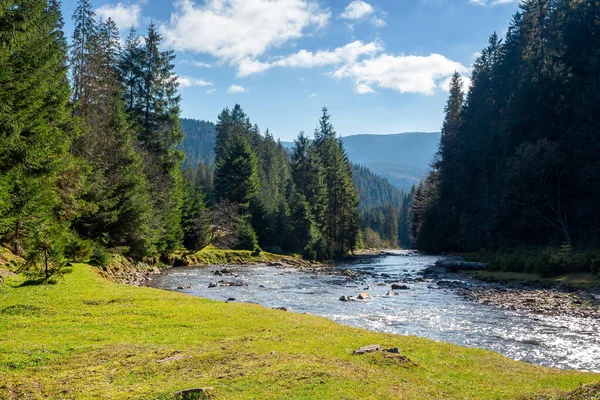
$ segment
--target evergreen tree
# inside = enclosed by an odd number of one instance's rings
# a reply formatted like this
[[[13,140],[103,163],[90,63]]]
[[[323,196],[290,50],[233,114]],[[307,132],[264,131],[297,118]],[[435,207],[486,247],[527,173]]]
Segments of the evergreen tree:
[[[125,247],[130,255],[139,257],[149,255],[154,251],[158,233],[151,227],[152,211],[147,182],[144,176],[140,176],[139,172],[142,167],[142,160],[134,147],[134,134],[127,120],[116,68],[119,49],[119,34],[114,22],[110,19],[87,31],[95,36],[87,37],[80,33],[78,39],[84,41],[90,50],[81,61],[79,52],[73,50],[72,57],[74,65],[82,65],[87,72],[87,79],[81,83],[80,101],[76,104],[76,109],[85,126],[82,134],[74,141],[72,150],[75,155],[86,162],[92,169],[87,180],[89,189],[83,197],[88,205],[87,211],[76,220],[74,225],[80,236],[94,240],[108,247]]]
[[[60,198],[57,188],[60,176],[66,172],[65,158],[73,131],[68,104],[70,94],[66,71],[66,45],[62,31],[62,20],[57,2],[11,0],[3,6],[0,17],[0,193],[0,235],[4,243],[8,243],[14,252],[34,260],[34,255],[49,249],[39,241],[39,230],[42,225],[58,230],[63,230],[68,222],[59,218]],[[55,246],[52,250],[52,257],[60,258],[63,251]]]
[[[127,110],[137,134],[137,138],[143,153],[143,170],[150,186],[150,192],[154,213],[153,228],[160,232],[160,239],[158,243],[158,250],[163,253],[167,253],[179,247],[183,239],[183,232],[181,226],[181,213],[183,194],[183,179],[181,169],[184,157],[178,146],[183,137],[179,121],[179,107],[180,97],[177,92],[178,85],[172,62],[175,57],[173,51],[160,51],[162,39],[155,26],[151,23],[141,48],[137,48],[135,34],[131,33],[124,52],[120,59],[120,80],[126,88]]]
[[[336,253],[341,255],[354,249],[359,228],[358,213],[358,193],[354,185],[352,175],[352,166],[343,148],[342,142],[336,136],[335,130],[330,122],[330,117],[326,108],[324,108],[318,127],[315,132],[315,145],[324,167],[325,184],[327,189],[327,204],[326,221],[324,225],[324,231]]]
[[[215,193],[217,200],[225,199],[248,207],[251,201],[257,193],[259,188],[258,169],[258,162],[255,154],[250,146],[246,137],[240,134],[230,137],[219,157],[216,159],[215,182]]]
[[[187,170],[185,176],[184,197],[182,217],[182,223],[184,235],[184,239],[183,243],[186,249],[193,251],[199,250],[209,244],[211,237],[211,225],[210,214],[206,206],[202,187],[195,181],[192,172]]]

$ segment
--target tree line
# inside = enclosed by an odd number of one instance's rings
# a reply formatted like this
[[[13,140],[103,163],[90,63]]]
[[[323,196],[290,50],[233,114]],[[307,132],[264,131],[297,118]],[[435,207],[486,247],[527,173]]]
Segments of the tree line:
[[[453,76],[445,113],[439,152],[430,174],[414,193],[414,215],[412,232],[417,248],[431,252],[488,250],[501,251],[520,246],[560,246],[569,249],[598,247],[600,238],[600,78],[600,5],[594,1],[548,0],[525,0],[512,20],[504,40],[494,33],[474,64],[470,86],[466,89],[459,73]]]

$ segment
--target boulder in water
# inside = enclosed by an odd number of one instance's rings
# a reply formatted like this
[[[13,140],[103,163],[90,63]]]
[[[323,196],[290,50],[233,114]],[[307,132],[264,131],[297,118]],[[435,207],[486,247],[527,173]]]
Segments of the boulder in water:
[[[358,299],[363,300],[369,299],[374,297],[367,292],[362,292],[358,295]]]
[[[393,289],[391,290],[408,290],[410,289],[407,285],[403,284],[392,284],[391,288]]]

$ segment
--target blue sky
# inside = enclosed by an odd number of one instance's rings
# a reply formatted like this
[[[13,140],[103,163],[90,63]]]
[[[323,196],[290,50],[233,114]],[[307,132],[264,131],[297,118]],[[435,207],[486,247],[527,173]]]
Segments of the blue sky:
[[[364,133],[397,133],[411,131],[438,131],[442,123],[447,80],[456,69],[467,78],[477,52],[486,45],[487,38],[495,31],[504,36],[511,17],[519,5],[513,0],[186,0],[91,0],[99,19],[113,17],[124,34],[132,24],[143,34],[150,20],[157,24],[164,37],[164,48],[177,50],[176,71],[180,77],[182,99],[182,116],[213,121],[223,108],[239,102],[253,121],[283,140],[291,140],[302,130],[311,134],[317,123],[322,105],[329,108],[335,128],[342,136]],[[71,17],[77,0],[62,0],[66,34],[72,33]]]

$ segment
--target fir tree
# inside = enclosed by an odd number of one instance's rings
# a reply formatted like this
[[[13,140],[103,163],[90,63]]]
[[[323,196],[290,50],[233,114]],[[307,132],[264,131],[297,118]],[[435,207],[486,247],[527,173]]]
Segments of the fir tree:
[[[57,211],[60,205],[60,198],[57,192],[58,178],[66,169],[64,159],[69,147],[72,130],[68,102],[70,93],[66,72],[66,44],[61,30],[62,21],[56,2],[49,3],[44,0],[29,1],[11,0],[2,8],[11,12],[0,12],[0,189],[0,235],[5,243],[9,243],[17,254],[33,254],[41,249],[42,245],[35,238],[35,228],[44,223],[55,226],[67,223],[58,219]]]

